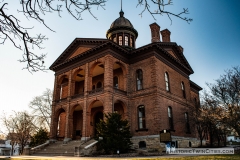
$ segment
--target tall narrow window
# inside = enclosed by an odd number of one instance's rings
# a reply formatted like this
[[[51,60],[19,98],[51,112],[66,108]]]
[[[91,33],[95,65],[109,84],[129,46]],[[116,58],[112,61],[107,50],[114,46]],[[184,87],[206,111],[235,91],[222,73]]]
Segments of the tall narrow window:
[[[116,75],[113,79],[113,86],[114,88],[118,88],[118,77]]]
[[[183,82],[181,82],[181,86],[183,97],[186,98],[185,87]]]
[[[138,69],[136,72],[136,78],[137,90],[139,90],[143,89],[143,84],[142,86],[143,78],[143,74],[141,69]]]
[[[146,128],[145,123],[145,107],[143,106],[139,106],[138,109],[138,125],[139,129],[145,129]]]
[[[185,121],[186,129],[186,133],[190,133],[190,127],[188,114],[189,113],[185,112]]]
[[[125,46],[128,46],[128,36],[125,36]]]
[[[130,40],[130,47],[133,47],[133,41],[131,37]]]
[[[119,45],[122,45],[122,40],[123,40],[121,35],[120,37],[119,35]]]
[[[165,79],[166,91],[170,91],[169,77],[168,73],[166,71],[165,74]]]
[[[169,127],[170,129],[174,129],[173,122],[172,108],[169,106],[168,109],[168,113],[169,123]]]
[[[117,43],[117,40],[115,36],[113,39],[113,42]]]

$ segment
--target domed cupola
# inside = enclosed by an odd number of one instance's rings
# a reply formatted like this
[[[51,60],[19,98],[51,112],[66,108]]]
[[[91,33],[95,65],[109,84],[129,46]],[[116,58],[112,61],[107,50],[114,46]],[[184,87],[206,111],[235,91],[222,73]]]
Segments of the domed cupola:
[[[120,45],[132,49],[130,48],[135,48],[135,42],[137,38],[138,34],[138,33],[134,28],[130,21],[126,18],[124,17],[124,13],[121,8],[121,11],[119,12],[120,16],[120,17],[115,20],[111,25],[109,30],[108,30],[106,35],[107,39],[109,39],[116,43]]]

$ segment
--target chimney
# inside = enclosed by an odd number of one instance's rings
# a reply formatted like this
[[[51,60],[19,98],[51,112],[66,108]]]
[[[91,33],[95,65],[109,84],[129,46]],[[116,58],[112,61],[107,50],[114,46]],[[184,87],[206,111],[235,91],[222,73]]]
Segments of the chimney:
[[[184,50],[182,46],[180,45],[178,46],[182,53],[183,53]]]
[[[151,24],[150,25],[151,33],[152,37],[151,41],[153,42],[151,43],[156,42],[160,42],[160,27],[157,23],[153,23]]]
[[[170,36],[171,32],[167,29],[161,31],[162,39],[163,42],[172,42],[170,40]]]

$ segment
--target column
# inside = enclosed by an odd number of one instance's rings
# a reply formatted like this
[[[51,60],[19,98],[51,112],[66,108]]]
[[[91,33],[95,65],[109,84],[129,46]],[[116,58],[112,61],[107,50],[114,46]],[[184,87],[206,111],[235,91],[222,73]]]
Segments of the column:
[[[71,118],[69,114],[70,114],[70,105],[71,95],[71,91],[72,75],[72,70],[69,71],[68,86],[68,96],[67,100],[68,98],[68,104],[66,112],[65,110],[66,114],[66,120],[65,131],[65,135],[64,142],[66,143],[71,140],[70,133],[70,128]]]
[[[87,123],[87,100],[88,92],[90,88],[88,88],[90,80],[92,77],[89,76],[89,63],[86,63],[85,66],[85,72],[84,87],[84,99],[83,114],[83,120],[82,131],[82,135],[81,140],[83,141],[87,140],[87,125],[86,127]]]
[[[105,56],[104,73],[104,94],[105,98],[104,103],[104,114],[108,113],[113,111],[113,60],[111,56],[110,55],[106,55],[108,56]]]
[[[55,112],[55,104],[57,89],[57,76],[55,75],[54,85],[53,94],[53,98],[52,102],[51,111],[52,112],[51,115],[51,123],[49,127],[50,127],[50,139],[54,139],[56,138],[54,122]]]

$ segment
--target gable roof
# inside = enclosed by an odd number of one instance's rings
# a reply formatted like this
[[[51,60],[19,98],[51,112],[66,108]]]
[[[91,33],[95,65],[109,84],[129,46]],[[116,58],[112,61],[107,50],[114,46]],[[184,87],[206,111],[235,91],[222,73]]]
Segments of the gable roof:
[[[108,41],[107,39],[88,38],[75,38],[73,41],[64,51],[54,62],[50,67],[49,67],[52,71],[54,67],[64,62],[67,58],[68,57],[80,46],[83,45],[88,45],[93,47],[94,46],[100,45]]]
[[[78,65],[81,60],[82,62],[81,64],[88,62],[85,60],[90,58],[89,57],[99,58],[103,56],[107,52],[103,52],[109,49],[116,52],[121,54],[115,54],[114,56],[120,59],[126,63],[131,64],[149,57],[150,56],[155,56],[162,61],[170,65],[176,69],[182,71],[188,75],[194,73],[192,69],[179,47],[175,42],[154,42],[136,49],[132,50],[127,49],[110,40],[106,39],[86,38],[76,38],[65,50],[55,61],[49,68],[55,71],[63,68],[69,66],[69,64],[78,63]],[[80,46],[87,46],[91,49],[86,49],[80,54],[76,54],[77,51]],[[174,52],[174,56],[166,50],[170,49]]]

